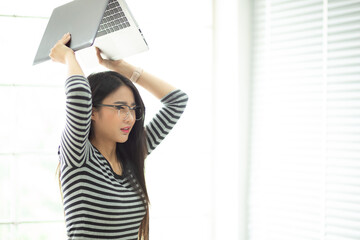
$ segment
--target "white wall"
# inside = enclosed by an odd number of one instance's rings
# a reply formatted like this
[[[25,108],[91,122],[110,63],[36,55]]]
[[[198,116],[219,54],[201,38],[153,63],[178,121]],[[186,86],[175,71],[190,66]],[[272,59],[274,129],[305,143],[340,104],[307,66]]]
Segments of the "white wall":
[[[250,24],[251,10],[250,1],[244,0],[230,0],[226,1],[214,0],[214,65],[213,76],[214,86],[213,90],[214,124],[214,147],[213,204],[213,239],[236,239],[247,240],[247,225],[246,221],[247,207],[247,180],[248,158],[249,101],[250,81],[250,43],[251,37]]]

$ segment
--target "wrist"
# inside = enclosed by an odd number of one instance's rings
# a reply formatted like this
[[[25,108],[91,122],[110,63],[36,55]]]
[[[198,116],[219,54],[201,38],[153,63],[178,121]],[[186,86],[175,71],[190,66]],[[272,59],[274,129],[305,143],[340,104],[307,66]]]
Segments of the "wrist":
[[[118,67],[117,72],[129,79],[130,79],[133,73],[136,68],[130,64],[123,60],[122,59],[119,63]]]
[[[137,82],[141,76],[143,72],[143,69],[138,67],[136,68],[135,68],[130,78],[131,81],[135,83],[137,83]]]
[[[70,50],[72,51],[68,51],[65,55],[65,62],[66,64],[70,64],[72,62],[76,61],[76,59],[74,51]]]
[[[68,76],[76,75],[80,75],[84,76],[84,72],[82,71],[81,67],[78,62],[77,60],[74,52],[73,52],[66,54],[66,61],[65,59],[68,69]]]

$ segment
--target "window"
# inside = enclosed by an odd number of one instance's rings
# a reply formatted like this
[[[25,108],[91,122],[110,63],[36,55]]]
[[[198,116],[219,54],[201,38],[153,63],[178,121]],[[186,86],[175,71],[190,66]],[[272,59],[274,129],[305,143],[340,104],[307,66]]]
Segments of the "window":
[[[348,0],[306,0],[302,1],[280,0],[256,0],[254,6],[254,45],[252,106],[251,153],[249,211],[249,240],[264,239],[325,239],[329,240],[342,239],[359,239],[360,213],[360,144],[359,119],[360,90],[360,1]]]

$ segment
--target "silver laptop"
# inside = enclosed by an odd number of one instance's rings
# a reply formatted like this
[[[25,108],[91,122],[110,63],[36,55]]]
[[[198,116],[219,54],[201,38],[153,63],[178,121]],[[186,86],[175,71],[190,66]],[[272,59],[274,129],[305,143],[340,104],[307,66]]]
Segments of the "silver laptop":
[[[146,41],[128,6],[124,0],[75,0],[54,9],[52,13],[33,62],[33,65],[43,62],[50,59],[49,54],[51,49],[62,36],[67,32],[71,32],[71,39],[68,45],[69,47],[85,56],[88,48],[95,45],[101,49],[103,57],[115,60],[120,59],[148,50],[148,46]],[[95,58],[95,51],[91,53]]]

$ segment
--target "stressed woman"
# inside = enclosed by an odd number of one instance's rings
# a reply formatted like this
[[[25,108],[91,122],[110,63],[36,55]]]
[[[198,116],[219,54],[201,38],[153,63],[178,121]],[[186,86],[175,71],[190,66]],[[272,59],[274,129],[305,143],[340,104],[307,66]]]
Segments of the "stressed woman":
[[[53,61],[62,63],[67,65],[68,77],[65,83],[66,103],[66,122],[59,148],[59,175],[61,186],[68,239],[129,239],[133,240],[149,238],[149,198],[147,192],[144,174],[144,160],[161,142],[173,127],[185,109],[188,98],[186,94],[167,83],[133,66],[122,60],[115,61],[102,59],[99,48],[97,54],[100,63],[111,71],[93,73],[86,78],[76,58],[75,53],[65,45],[70,39],[70,34],[65,34],[52,49],[50,55]],[[163,102],[163,107],[149,123],[144,127],[145,106],[133,81],[144,88]]]

